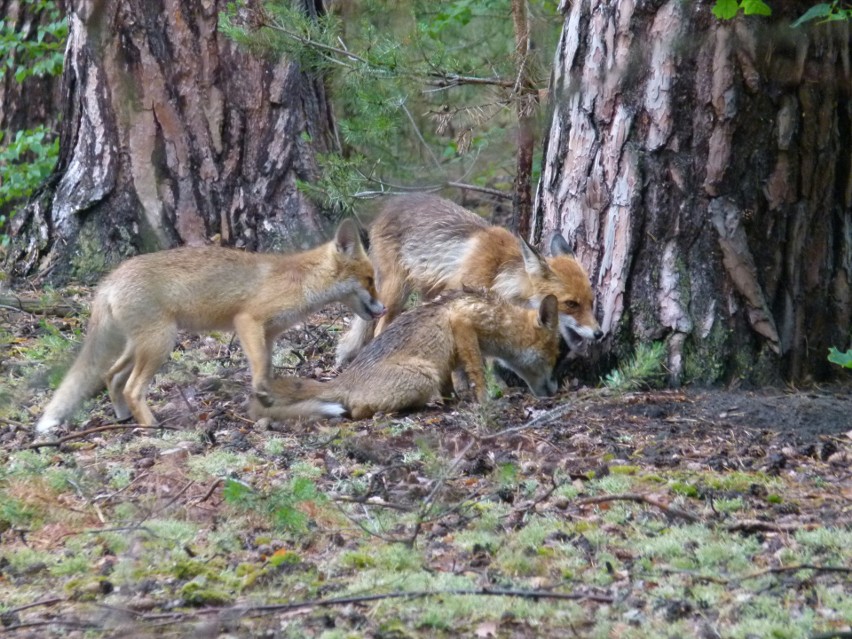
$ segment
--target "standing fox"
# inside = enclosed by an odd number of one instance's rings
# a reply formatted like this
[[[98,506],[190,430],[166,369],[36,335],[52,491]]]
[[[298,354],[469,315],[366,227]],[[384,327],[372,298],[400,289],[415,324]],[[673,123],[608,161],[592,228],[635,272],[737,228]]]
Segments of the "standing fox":
[[[491,292],[454,291],[439,299],[408,311],[362,350],[351,364],[338,377],[327,383],[301,378],[282,378],[271,380],[265,402],[256,398],[251,399],[250,412],[253,418],[332,417],[348,414],[354,419],[368,418],[378,411],[393,412],[420,407],[452,391],[452,373],[460,367],[473,385],[476,399],[481,402],[487,398],[482,356],[494,357],[524,379],[537,396],[552,396],[559,387],[553,375],[559,351],[557,300],[553,295],[546,295],[537,310],[514,306]]]
[[[35,428],[40,435],[50,431],[72,414],[80,402],[106,384],[118,420],[128,419],[131,415],[143,426],[157,423],[145,400],[148,385],[173,348],[179,329],[201,331],[232,328],[238,335],[250,365],[253,391],[263,396],[269,376],[273,341],[278,334],[328,303],[342,301],[365,321],[380,317],[386,309],[376,298],[373,267],[361,244],[358,228],[351,219],[342,221],[332,241],[302,253],[291,255],[250,253],[221,247],[179,248],[138,256],[126,261],[105,278],[97,290],[84,346]]]
[[[492,226],[475,214],[445,199],[427,193],[392,198],[372,224],[370,230],[370,254],[376,269],[379,298],[389,310],[377,324],[370,320],[354,319],[350,329],[339,342],[336,354],[337,365],[345,365],[377,334],[381,333],[403,308],[411,292],[416,291],[427,298],[435,296],[445,289],[460,289],[464,286],[487,289],[516,304],[535,307],[548,294],[555,295],[558,301],[560,331],[569,345],[577,345],[583,340],[598,339],[603,335],[593,313],[593,296],[588,276],[561,235],[556,234],[550,244],[551,257],[544,259],[527,243],[503,228]]]

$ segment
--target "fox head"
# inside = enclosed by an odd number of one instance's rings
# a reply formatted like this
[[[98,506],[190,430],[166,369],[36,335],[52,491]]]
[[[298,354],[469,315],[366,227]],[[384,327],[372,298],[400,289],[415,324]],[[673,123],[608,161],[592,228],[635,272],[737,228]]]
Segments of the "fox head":
[[[562,235],[558,233],[553,236],[550,245],[550,256],[546,260],[521,237],[520,242],[524,266],[534,292],[534,299],[542,299],[547,295],[555,296],[558,303],[559,324],[560,332],[568,344],[573,348],[581,346],[585,340],[596,340],[601,338],[603,334],[593,312],[594,297],[588,276],[580,263],[574,258],[572,250]]]
[[[559,354],[560,331],[556,296],[548,294],[544,297],[538,309],[523,309],[527,321],[516,323],[512,328],[513,338],[505,341],[513,347],[497,359],[523,379],[535,395],[541,397],[554,395],[558,389],[558,382],[555,376],[555,368]]]
[[[358,227],[352,219],[346,218],[340,224],[334,237],[334,247],[336,252],[337,274],[341,286],[351,292],[341,300],[355,313],[364,320],[371,320],[381,317],[386,311],[385,307],[377,298],[373,265],[363,247]]]

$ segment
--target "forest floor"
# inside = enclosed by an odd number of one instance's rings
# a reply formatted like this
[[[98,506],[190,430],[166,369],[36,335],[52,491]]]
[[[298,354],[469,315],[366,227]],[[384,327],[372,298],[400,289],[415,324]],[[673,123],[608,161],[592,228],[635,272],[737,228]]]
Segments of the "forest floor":
[[[602,388],[577,388],[542,401],[513,388],[483,406],[447,405],[404,416],[382,415],[363,421],[256,423],[247,417],[248,367],[232,335],[184,336],[148,396],[164,427],[152,430],[113,424],[105,393],[89,403],[56,441],[33,442],[32,427],[83,332],[84,317],[43,317],[0,308],[0,634],[17,637],[312,637],[333,638],[503,637],[849,637],[852,630],[852,394],[849,387],[748,390],[694,388],[618,393]],[[328,311],[280,338],[275,354],[278,374],[332,376],[333,345],[344,321],[342,312]]]

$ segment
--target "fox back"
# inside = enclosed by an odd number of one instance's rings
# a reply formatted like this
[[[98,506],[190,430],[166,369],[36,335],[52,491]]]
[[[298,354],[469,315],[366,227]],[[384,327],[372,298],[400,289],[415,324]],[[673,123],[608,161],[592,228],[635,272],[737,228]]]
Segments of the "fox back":
[[[555,297],[547,296],[538,309],[528,309],[516,306],[491,293],[466,290],[454,292],[402,314],[391,326],[363,349],[348,368],[330,383],[284,378],[270,381],[268,398],[273,401],[267,406],[256,400],[252,400],[251,415],[256,418],[264,416],[276,418],[337,416],[347,414],[356,419],[368,417],[379,411],[392,412],[417,408],[448,394],[452,387],[452,374],[457,369],[464,371],[473,384],[476,397],[480,402],[486,398],[482,357],[495,357],[524,379],[536,395],[552,395],[558,389],[553,374],[559,350],[559,332]]]
[[[570,345],[578,345],[584,340],[596,339],[602,335],[593,311],[594,298],[588,276],[561,235],[555,234],[550,244],[550,257],[544,258],[523,240],[503,228],[492,226],[475,214],[443,198],[425,193],[391,198],[370,227],[370,254],[376,269],[379,299],[387,306],[387,314],[376,324],[355,320],[349,332],[342,338],[337,350],[337,362],[341,365],[350,361],[375,334],[380,334],[401,311],[412,291],[428,299],[446,290],[460,289],[465,286],[491,290],[513,303],[535,308],[547,294],[557,297],[561,332]]]

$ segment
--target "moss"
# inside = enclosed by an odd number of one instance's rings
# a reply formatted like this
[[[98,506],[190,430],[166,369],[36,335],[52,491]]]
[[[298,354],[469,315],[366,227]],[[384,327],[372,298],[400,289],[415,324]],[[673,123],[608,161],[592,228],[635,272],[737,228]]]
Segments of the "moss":
[[[701,339],[694,331],[684,344],[684,381],[710,385],[720,381],[724,378],[729,365],[728,356],[732,332],[716,317],[708,337]],[[741,356],[742,351],[737,351],[735,357],[734,368],[738,370],[742,364],[736,362],[736,358]]]
[[[230,596],[224,593],[196,581],[191,581],[183,586],[180,591],[180,595],[185,605],[197,607],[206,606],[221,606],[230,602]]]

